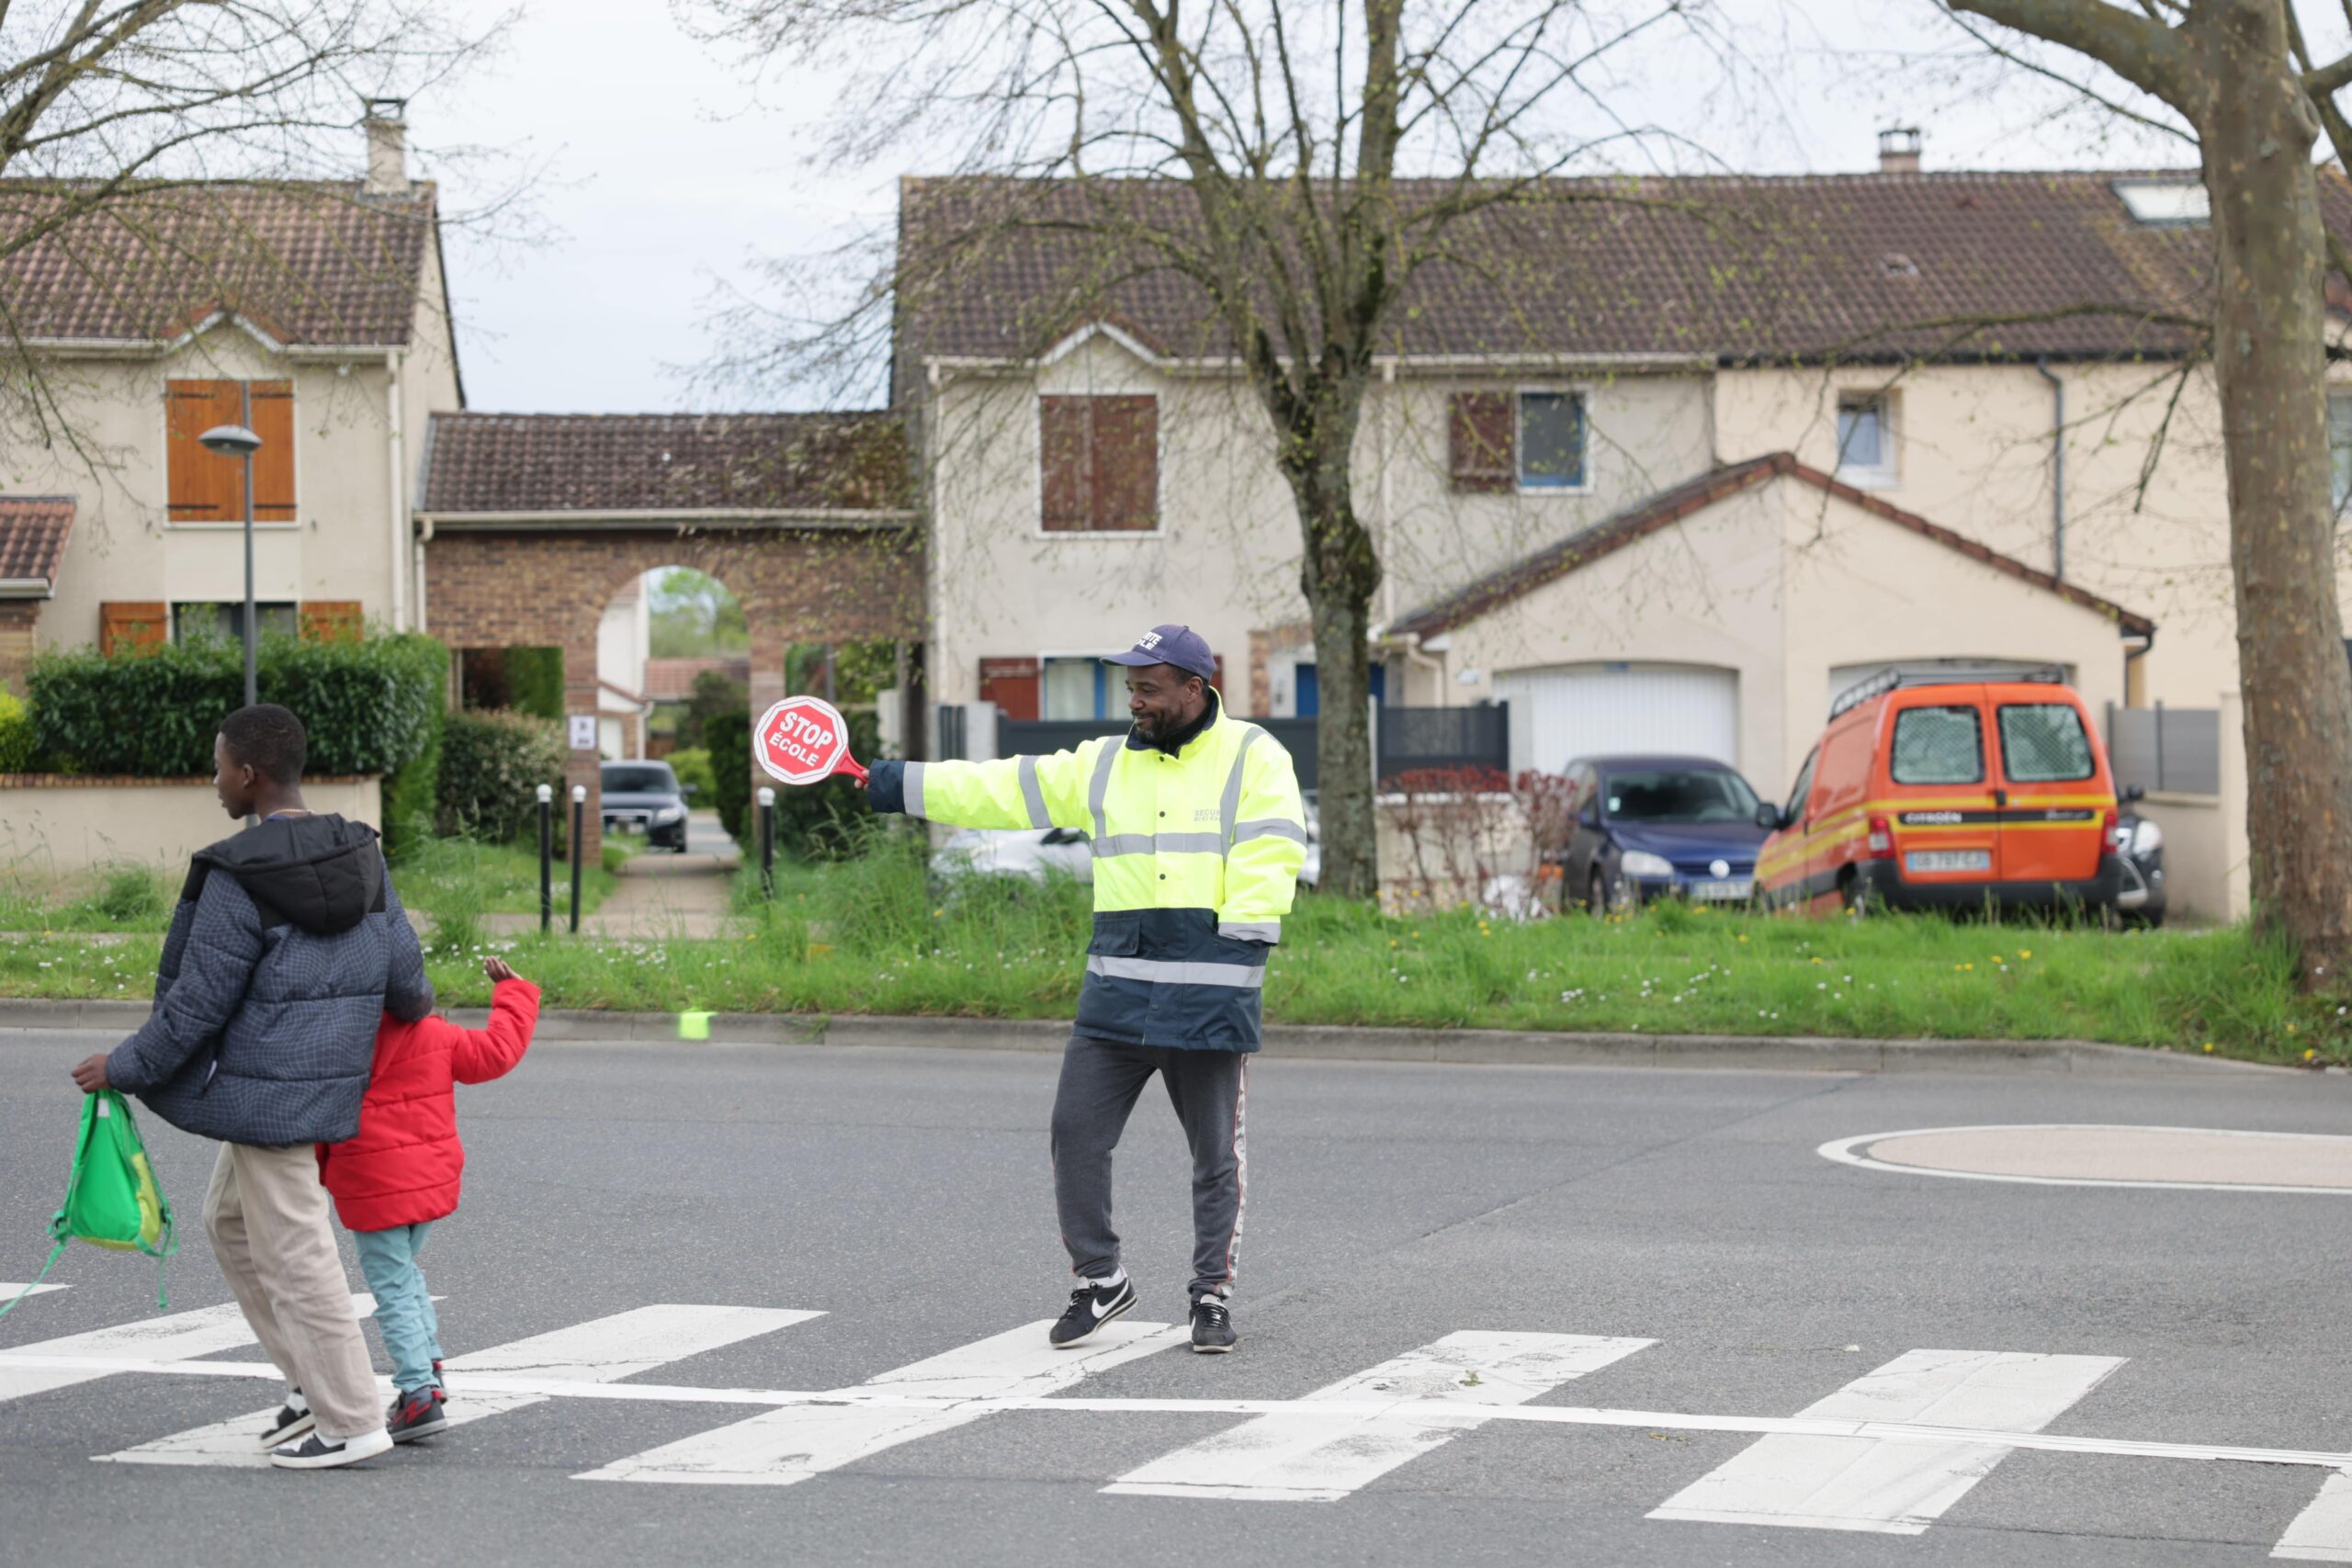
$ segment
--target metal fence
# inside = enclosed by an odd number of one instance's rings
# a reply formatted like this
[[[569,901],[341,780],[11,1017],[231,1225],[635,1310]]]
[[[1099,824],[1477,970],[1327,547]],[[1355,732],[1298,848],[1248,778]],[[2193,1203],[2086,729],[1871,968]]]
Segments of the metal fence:
[[[2136,784],[2147,792],[2211,795],[2220,794],[2220,716],[2218,710],[2170,708],[2160,703],[2150,708],[2122,708],[2109,703],[2106,711],[2107,741],[2110,763],[2119,790]]]
[[[1476,707],[1439,708],[1382,707],[1376,710],[1377,777],[1384,780],[1410,770],[1480,765],[1506,772],[1509,766],[1509,708],[1507,704]],[[998,749],[1001,755],[1040,754],[1068,749],[1095,736],[1124,735],[1128,727],[1123,719],[1064,720],[999,719]],[[1309,717],[1252,717],[1290,751],[1302,791],[1313,794],[1319,786],[1316,719]],[[943,709],[942,754],[961,755],[948,747],[949,726]]]

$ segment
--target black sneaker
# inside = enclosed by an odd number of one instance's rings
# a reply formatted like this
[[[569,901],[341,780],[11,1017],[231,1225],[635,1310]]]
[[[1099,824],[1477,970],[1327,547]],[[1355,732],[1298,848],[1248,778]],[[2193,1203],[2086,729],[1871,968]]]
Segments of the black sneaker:
[[[1055,1348],[1070,1348],[1086,1342],[1102,1327],[1131,1309],[1138,1300],[1131,1276],[1114,1285],[1102,1285],[1088,1280],[1071,1293],[1069,1307],[1049,1332],[1049,1340]]]
[[[394,1443],[405,1443],[435,1434],[447,1429],[446,1395],[436,1385],[401,1393],[392,1403],[387,1416],[387,1427]]]
[[[282,1406],[270,1420],[259,1444],[265,1452],[296,1440],[311,1432],[315,1426],[315,1415],[306,1405],[299,1409],[290,1403]]]
[[[271,1450],[270,1462],[275,1467],[293,1469],[321,1469],[352,1465],[390,1450],[393,1439],[386,1430],[381,1428],[338,1443],[330,1443],[314,1430],[301,1443],[286,1445]]]
[[[1215,1354],[1228,1353],[1235,1346],[1238,1337],[1232,1327],[1230,1310],[1222,1300],[1213,1296],[1205,1296],[1194,1302],[1192,1311],[1192,1348],[1195,1353]]]

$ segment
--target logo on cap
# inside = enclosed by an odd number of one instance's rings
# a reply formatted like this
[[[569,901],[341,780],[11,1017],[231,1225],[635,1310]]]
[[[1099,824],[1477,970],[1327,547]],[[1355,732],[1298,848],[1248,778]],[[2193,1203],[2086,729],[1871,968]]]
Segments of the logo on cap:
[[[1147,649],[1156,649],[1161,640],[1160,633],[1154,631],[1148,631],[1140,637],[1136,646]]]

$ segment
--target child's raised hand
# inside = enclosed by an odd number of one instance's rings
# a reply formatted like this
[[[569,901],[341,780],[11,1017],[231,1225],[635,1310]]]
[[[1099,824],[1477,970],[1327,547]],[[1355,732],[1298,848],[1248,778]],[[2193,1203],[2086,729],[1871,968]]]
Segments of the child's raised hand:
[[[485,959],[484,967],[485,974],[493,983],[519,978],[514,970],[500,957],[492,956]]]

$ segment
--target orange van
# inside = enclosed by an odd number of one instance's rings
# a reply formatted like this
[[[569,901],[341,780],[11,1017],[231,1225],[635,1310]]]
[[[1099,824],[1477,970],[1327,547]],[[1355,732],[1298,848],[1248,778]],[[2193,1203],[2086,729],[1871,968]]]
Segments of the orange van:
[[[1833,702],[1829,725],[1802,767],[1785,806],[1760,807],[1758,821],[1771,829],[1757,862],[1757,896],[1770,906],[1826,912],[1834,909],[2112,907],[2121,884],[2114,840],[2118,800],[2104,748],[2081,699],[2058,672],[1977,674],[1953,671],[1928,675],[1887,671],[1849,689]]]

